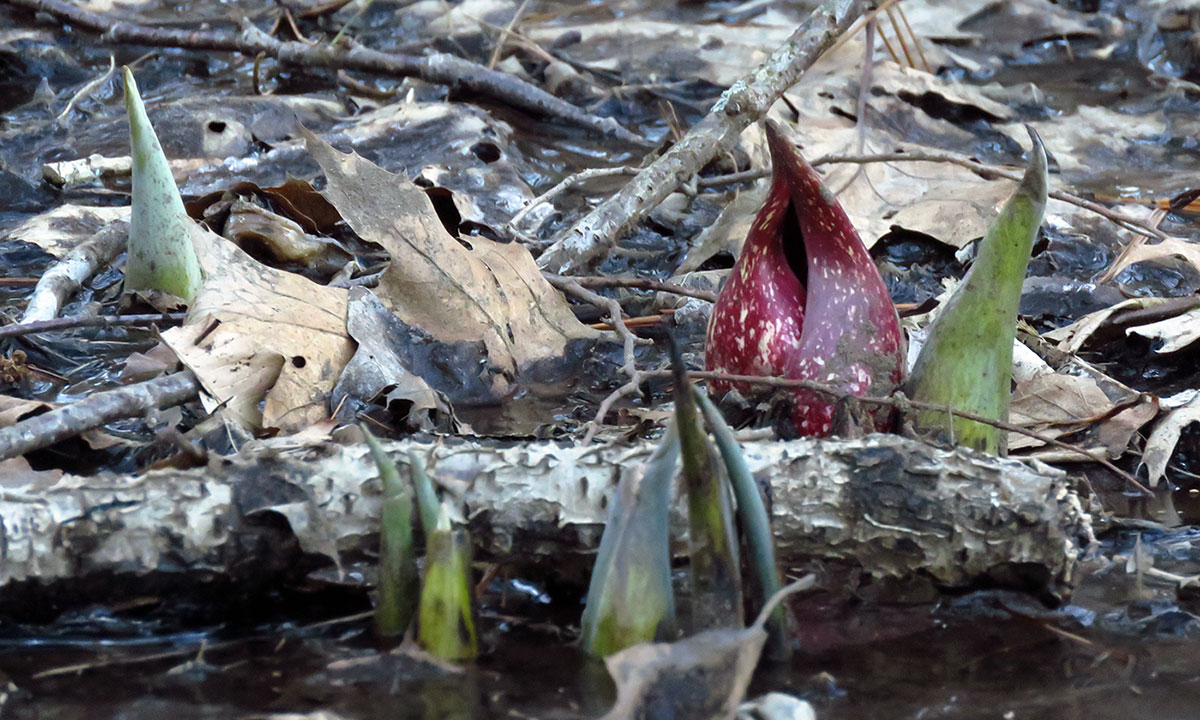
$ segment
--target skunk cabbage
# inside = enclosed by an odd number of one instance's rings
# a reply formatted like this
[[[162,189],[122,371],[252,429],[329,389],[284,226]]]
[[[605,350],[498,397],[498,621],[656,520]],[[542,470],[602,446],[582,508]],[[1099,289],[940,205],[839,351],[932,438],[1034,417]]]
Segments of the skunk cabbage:
[[[1047,157],[1042,143],[1034,129],[1028,128],[1033,143],[1029,165],[1021,183],[979,245],[975,263],[932,324],[906,387],[911,399],[948,406],[994,420],[1007,421],[1011,393],[1012,353],[1020,295],[1032,247],[1041,223],[1047,199]],[[1003,430],[940,411],[922,411],[911,417],[915,429],[935,432],[944,439],[995,455],[1005,451]]]
[[[406,492],[394,462],[365,425],[360,426],[381,477],[383,493],[381,505],[380,556],[377,589],[379,603],[375,611],[376,629],[381,637],[390,638],[402,636],[407,629],[416,610],[419,597],[420,587],[413,545],[412,518],[413,503],[411,495]]]
[[[774,123],[767,121],[766,132],[774,166],[773,182],[730,276],[718,298],[709,321],[706,355],[706,369],[732,374],[782,377],[820,382],[854,395],[888,395],[902,382],[903,342],[895,307],[873,260],[836,199]],[[795,390],[789,398],[792,429],[799,435],[824,436],[831,431],[836,400],[807,390]],[[709,391],[719,397],[734,388],[748,398],[763,396],[761,387],[710,380]],[[890,424],[891,412],[882,409],[871,412],[871,423],[881,431]]]
[[[671,556],[669,536],[669,500],[679,461],[680,443],[678,428],[672,423],[655,451],[644,465],[623,473],[611,505],[592,573],[581,625],[583,649],[592,655],[605,657],[632,645],[670,637],[674,630],[674,602],[671,579]]]
[[[130,130],[132,170],[132,201],[129,242],[125,270],[125,286],[127,290],[158,290],[190,302],[199,290],[203,281],[200,265],[191,239],[191,233],[195,228],[187,215],[166,158],[145,110],[132,74],[128,67],[123,67],[125,98]]]

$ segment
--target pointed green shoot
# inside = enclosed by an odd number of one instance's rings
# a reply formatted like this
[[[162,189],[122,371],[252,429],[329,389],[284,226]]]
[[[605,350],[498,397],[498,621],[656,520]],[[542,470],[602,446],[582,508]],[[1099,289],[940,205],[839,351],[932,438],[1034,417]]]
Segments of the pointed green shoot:
[[[1033,143],[1029,164],[1023,180],[981,242],[974,265],[934,321],[907,385],[907,394],[915,400],[947,406],[998,421],[1007,421],[1011,391],[1012,352],[1021,290],[1033,244],[1042,220],[1047,198],[1047,158],[1041,139],[1032,128],[1028,128]],[[911,418],[915,427],[949,441],[992,454],[1005,454],[1005,435],[999,428],[936,411],[918,411]]]
[[[687,378],[678,345],[669,338],[675,389],[675,422],[679,429],[684,485],[687,495],[689,530],[689,566],[692,589],[692,632],[725,628],[742,628],[744,624],[738,547],[730,496],[714,458],[711,445],[698,416],[692,385]]]
[[[478,653],[477,637],[474,623],[470,574],[470,536],[464,529],[454,530],[443,507],[439,514],[435,529],[427,532],[425,577],[420,599],[418,630],[418,641],[421,647],[438,658],[453,661],[473,659]]]
[[[425,464],[415,452],[410,451],[409,455],[411,480],[417,500],[423,531],[427,534],[433,531],[436,527],[441,509],[432,481],[426,470]]]
[[[705,393],[696,390],[694,394],[717,444],[736,500],[738,517],[745,536],[751,571],[756,585],[756,596],[762,601],[773,596],[782,588],[781,577],[775,557],[773,536],[769,517],[755,481],[731,429],[716,406]],[[785,660],[791,655],[791,645],[788,638],[785,611],[781,605],[772,610],[766,625],[768,634],[767,651],[772,660]]]
[[[413,547],[412,518],[412,499],[405,489],[395,464],[366,426],[360,426],[379,472],[383,487],[383,497],[381,509],[380,554],[377,588],[379,601],[374,614],[378,634],[384,638],[401,637],[407,629],[415,612],[420,592],[419,580]]]
[[[614,496],[590,582],[582,623],[582,647],[591,655],[605,657],[633,645],[669,637],[674,628],[674,602],[672,590],[669,538],[669,500],[678,462],[680,445],[678,432],[673,422],[655,451],[644,465],[624,473]]]
[[[132,168],[132,203],[128,249],[125,270],[125,286],[127,290],[158,290],[190,302],[201,288],[203,276],[191,238],[193,225],[185,210],[167,160],[145,110],[132,74],[128,67],[123,67],[126,105],[130,128]]]

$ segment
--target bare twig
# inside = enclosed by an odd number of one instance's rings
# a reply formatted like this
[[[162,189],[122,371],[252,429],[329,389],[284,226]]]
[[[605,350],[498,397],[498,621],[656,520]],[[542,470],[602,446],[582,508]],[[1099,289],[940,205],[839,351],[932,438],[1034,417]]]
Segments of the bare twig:
[[[486,66],[489,69],[494,69],[499,60],[505,45],[510,35],[523,16],[529,4],[530,0],[522,0],[521,5],[517,8],[507,26],[501,30],[498,37],[490,59]]]
[[[800,25],[789,39],[763,64],[735,83],[721,96],[707,116],[691,128],[685,137],[631,180],[627,185],[558,237],[539,258],[540,267],[551,272],[561,273],[585,267],[599,259],[616,240],[622,230],[644,217],[715,156],[731,149],[742,130],[762,117],[770,107],[863,12],[864,4],[861,0],[827,0]]]
[[[44,273],[31,296],[22,319],[22,323],[51,319],[57,316],[64,302],[77,291],[84,281],[109,264],[124,250],[128,234],[128,224],[124,222],[114,222],[108,224],[96,235],[72,249],[64,258]]]
[[[629,167],[614,167],[610,168],[588,168],[572,174],[532,200],[511,217],[507,224],[511,229],[516,230],[518,226],[533,209],[549,202],[573,186],[598,178],[626,175],[636,175],[638,169]]]
[[[985,179],[1003,178],[1018,181],[1022,178],[1023,171],[985,164],[958,153],[936,151],[905,151],[877,154],[833,154],[818,157],[811,161],[812,166],[817,167],[829,164],[863,164],[897,162],[936,162],[954,164],[975,172]],[[1100,204],[1061,190],[1050,190],[1048,196],[1096,214],[1137,235],[1163,240],[1167,235],[1152,224],[1122,214]],[[699,179],[698,186],[709,187],[750,181],[769,176],[772,171],[765,169],[757,169]]]
[[[157,314],[71,317],[59,318],[0,326],[0,339],[41,333],[86,327],[121,327],[157,325],[164,326],[180,323],[185,317],[185,313],[163,313]]]
[[[108,68],[104,73],[90,81],[80,88],[70,99],[64,108],[56,118],[56,122],[64,126],[69,125],[69,114],[76,104],[80,100],[93,92],[111,77],[115,69],[115,57],[110,53],[110,64]]]
[[[924,54],[918,35],[912,29],[901,4],[897,3],[895,9],[899,15],[904,27],[911,38],[918,54],[921,60],[924,71],[928,73],[934,72]]]
[[[640,341],[628,328],[625,324],[621,307],[615,299],[607,298],[582,287],[576,279],[544,274],[550,284],[607,311],[615,331],[622,338],[624,359],[622,370],[629,378],[629,382],[615,390],[601,402],[596,415],[585,434],[583,444],[589,444],[600,427],[604,418],[615,403],[622,398],[637,391],[640,387],[644,377],[642,372],[637,368],[634,348]]]
[[[619,287],[670,293],[699,299],[711,302],[716,302],[718,292],[694,288],[642,278],[607,277],[603,276],[589,277],[573,276],[568,279],[574,280],[584,287],[589,288],[596,288]]]
[[[63,0],[0,0],[0,3],[46,13],[74,27],[98,33],[104,42],[211,51],[236,52],[252,58],[262,53],[286,64],[305,67],[317,67],[374,73],[389,76],[416,77],[431,83],[462,88],[532,114],[558,119],[608,137],[644,146],[649,145],[647,140],[621,126],[614,119],[595,116],[519,78],[452,55],[437,53],[421,56],[401,55],[370,50],[347,40],[335,46],[281,41],[263,32],[247,20],[238,34],[153,27],[119,20],[103,14],[88,11]]]
[[[1151,491],[1129,473],[1119,468],[1103,457],[1097,457],[1085,449],[1049,436],[1006,422],[984,417],[948,406],[909,399],[900,393],[890,397],[878,397],[853,395],[839,388],[810,380],[729,374],[709,371],[689,371],[688,376],[695,379],[710,380],[721,380],[725,382],[755,384],[781,388],[808,390],[838,400],[852,397],[856,402],[895,408],[903,413],[915,410],[935,411],[988,425],[1009,432],[1017,433],[1083,456],[1098,463],[1124,480],[1130,485],[1146,495],[1152,495]],[[657,377],[670,377],[670,371],[643,371],[642,378]]]
[[[15,457],[81,434],[115,420],[139,416],[150,410],[175,406],[196,396],[201,390],[200,381],[189,371],[183,371],[148,381],[94,394],[82,400],[27,419],[0,430],[0,460]]]

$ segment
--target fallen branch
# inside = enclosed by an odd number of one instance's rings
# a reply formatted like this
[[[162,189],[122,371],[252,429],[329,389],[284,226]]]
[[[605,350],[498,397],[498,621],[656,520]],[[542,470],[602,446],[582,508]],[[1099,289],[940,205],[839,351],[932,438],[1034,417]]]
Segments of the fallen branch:
[[[22,580],[83,580],[94,574],[162,572],[235,575],[272,588],[296,568],[368,556],[376,549],[380,494],[377,471],[364,445],[304,447],[284,437],[247,446],[240,454],[191,471],[157,470],[138,476],[65,477],[48,487],[38,478],[21,485],[6,484],[0,496],[0,587],[20,591]],[[876,435],[852,441],[751,442],[742,446],[752,473],[773,489],[773,529],[782,562],[794,565],[813,558],[853,563],[875,576],[923,576],[947,587],[964,587],[985,578],[1002,583],[1031,582],[1052,593],[1066,594],[1074,581],[1078,561],[1093,541],[1090,523],[1064,472],[961,450],[944,451],[899,436]],[[586,578],[616,482],[650,453],[653,444],[570,446],[540,442],[500,445],[449,439],[434,444],[409,441],[386,444],[390,456],[405,464],[411,451],[433,463],[431,473],[448,491],[447,509],[457,521],[468,522],[483,557],[579,581]],[[135,594],[133,583],[107,583]]]
[[[86,327],[116,327],[165,326],[179,324],[184,320],[186,313],[164,313],[156,314],[68,317],[37,321],[17,323],[0,327],[0,339]]]
[[[131,44],[208,51],[236,52],[252,58],[261,54],[289,65],[373,73],[392,77],[416,77],[428,82],[471,91],[525,112],[560,120],[604,136],[644,146],[647,140],[629,131],[612,119],[595,116],[517,77],[444,53],[421,56],[398,55],[371,50],[346,41],[337,45],[279,41],[245,20],[240,34],[179,30],[121,21],[105,15],[88,11],[63,0],[0,0],[4,4],[46,13],[75,27],[99,33],[102,41],[118,45]]]
[[[12,458],[78,435],[119,419],[140,416],[151,410],[172,407],[195,397],[201,390],[200,383],[190,371],[183,371],[148,381],[94,394],[82,400],[21,421],[9,427],[0,429],[0,460]]]
[[[690,287],[642,278],[613,277],[603,276],[588,277],[584,276],[574,276],[569,278],[585,288],[608,288],[615,287],[655,291],[695,298],[710,302],[715,302],[719,293],[713,291]]]
[[[51,320],[57,316],[62,306],[82,285],[100,269],[109,265],[126,247],[129,229],[128,222],[111,222],[91,238],[75,247],[62,259],[46,271],[38,281],[22,316],[21,323]]]
[[[720,153],[730,150],[743,130],[763,116],[771,106],[863,12],[864,4],[861,0],[827,0],[800,25],[789,39],[773,53],[768,60],[731,86],[714,105],[711,111],[668,151],[644,169],[619,191],[558,237],[539,258],[539,265],[545,270],[561,274],[580,270],[600,259],[624,229],[647,215],[671,193]]]

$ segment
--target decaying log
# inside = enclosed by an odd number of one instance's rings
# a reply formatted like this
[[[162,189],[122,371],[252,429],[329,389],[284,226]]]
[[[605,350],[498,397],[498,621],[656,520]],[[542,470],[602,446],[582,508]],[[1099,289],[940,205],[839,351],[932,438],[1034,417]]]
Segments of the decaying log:
[[[1089,518],[1063,472],[963,451],[943,451],[897,436],[877,435],[854,441],[749,442],[743,446],[755,476],[772,487],[775,530],[782,562],[794,563],[813,558],[853,562],[875,576],[924,575],[945,586],[962,586],[1021,567],[1055,593],[1069,592],[1078,560],[1093,541]],[[308,558],[365,557],[375,550],[380,487],[376,471],[364,446],[324,445],[303,447],[280,440],[263,442],[234,458],[214,460],[206,469],[153,471],[141,476],[66,476],[54,484],[0,485],[0,592],[23,579],[78,579],[91,574],[150,571],[223,573],[236,564],[240,574],[280,564],[271,547],[246,541],[268,518],[291,535]],[[502,446],[490,441],[447,441],[437,445],[413,441],[388,444],[396,460],[407,463],[407,452],[434,458],[432,472],[452,498],[453,515],[470,521],[480,556],[557,570],[586,558],[599,542],[607,501],[619,475],[647,457],[651,445],[574,447],[541,442]]]

